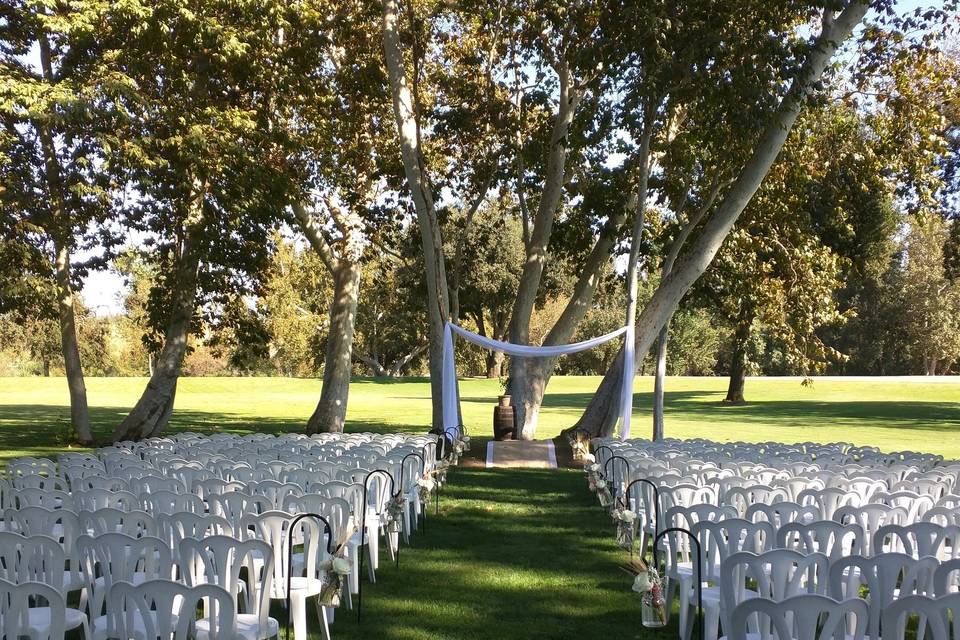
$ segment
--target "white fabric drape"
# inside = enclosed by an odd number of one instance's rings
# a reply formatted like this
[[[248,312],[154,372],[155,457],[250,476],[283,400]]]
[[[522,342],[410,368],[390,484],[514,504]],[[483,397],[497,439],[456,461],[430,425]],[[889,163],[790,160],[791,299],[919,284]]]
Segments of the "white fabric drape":
[[[553,357],[576,353],[593,348],[624,335],[628,338],[625,346],[623,391],[620,400],[620,414],[622,418],[621,438],[629,438],[629,423],[632,410],[633,354],[633,327],[623,327],[613,332],[582,342],[565,345],[540,346],[520,345],[494,340],[480,335],[449,322],[445,325],[442,368],[442,405],[444,429],[447,434],[455,439],[460,433],[459,407],[453,345],[453,333],[455,332],[463,338],[484,348],[519,357]]]

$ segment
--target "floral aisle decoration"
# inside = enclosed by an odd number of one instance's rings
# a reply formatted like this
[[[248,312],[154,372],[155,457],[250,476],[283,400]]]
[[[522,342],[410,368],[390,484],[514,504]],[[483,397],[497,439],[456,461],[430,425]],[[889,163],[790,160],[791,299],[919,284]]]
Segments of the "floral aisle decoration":
[[[632,551],[634,547],[637,519],[637,515],[634,511],[624,508],[615,508],[611,514],[616,524],[617,528],[616,538],[618,546],[626,550]]]
[[[666,626],[668,619],[668,613],[664,595],[665,591],[663,581],[655,567],[646,565],[642,560],[636,560],[621,568],[634,577],[631,589],[640,595],[641,603],[641,624],[647,628],[660,628]]]
[[[385,523],[388,533],[395,534],[400,532],[403,524],[406,501],[403,495],[399,493],[391,499],[387,505],[386,511],[384,515],[385,519]]]
[[[352,570],[352,562],[347,558],[339,555],[339,551],[321,564],[323,587],[318,599],[321,606],[335,608],[340,607],[343,587],[346,582],[346,578]]]
[[[574,460],[584,460],[589,454],[589,435],[581,431],[577,431],[569,440],[572,451],[572,456]]]
[[[431,472],[428,472],[417,480],[417,485],[421,502],[428,503],[432,492],[437,488],[437,484]]]
[[[431,475],[435,482],[435,488],[439,488],[445,484],[448,471],[451,464],[449,460],[444,459],[439,461],[436,465],[430,472]]]
[[[611,486],[604,478],[600,463],[593,462],[585,468],[587,475],[588,483],[590,490],[595,492],[600,502],[601,506],[608,508],[613,504],[613,496],[611,490]]]

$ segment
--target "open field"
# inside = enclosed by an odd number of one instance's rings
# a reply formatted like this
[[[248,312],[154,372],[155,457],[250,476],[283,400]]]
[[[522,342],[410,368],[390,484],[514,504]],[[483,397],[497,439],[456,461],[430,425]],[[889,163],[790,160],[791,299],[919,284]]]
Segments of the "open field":
[[[845,441],[875,445],[887,451],[908,448],[960,458],[960,378],[929,381],[922,378],[824,378],[805,388],[796,378],[758,378],[747,381],[747,406],[722,405],[727,380],[723,378],[668,378],[667,387],[666,433],[678,437],[704,437],[718,440]],[[171,428],[207,432],[213,429],[277,431],[297,429],[307,420],[319,396],[320,380],[276,378],[182,378]],[[0,457],[49,453],[61,447],[69,417],[67,389],[63,378],[0,378]],[[425,380],[376,381],[361,378],[352,385],[348,421],[350,430],[424,430],[430,419],[429,387]],[[140,378],[92,378],[86,381],[96,435],[105,439],[136,400],[147,380]],[[600,380],[595,377],[555,377],[549,388],[538,437],[552,437],[576,420]],[[464,418],[471,435],[489,436],[492,407],[501,388],[496,380],[469,379],[461,382]],[[648,430],[651,402],[652,378],[637,378],[633,434],[644,435]]]
[[[455,469],[443,494],[439,518],[430,513],[425,532],[402,550],[399,570],[383,559],[376,584],[364,584],[363,623],[357,624],[354,612],[340,611],[332,630],[338,640],[373,638],[385,640],[511,640],[614,637],[664,640],[677,637],[674,625],[659,634],[640,628],[638,596],[630,591],[631,580],[615,566],[627,558],[614,544],[614,527],[576,470],[485,469],[475,466]],[[715,378],[670,378],[667,383],[667,435],[685,437],[700,436],[723,440],[846,440],[890,450],[908,448],[960,458],[960,380],[930,382],[922,379],[822,379],[804,388],[797,379],[755,379],[747,382],[748,406],[723,406],[726,380]],[[319,394],[320,381],[273,378],[197,378],[181,380],[172,429],[281,431],[297,429],[312,411]],[[0,460],[23,454],[51,454],[60,449],[69,414],[64,379],[0,379]],[[352,386],[349,419],[350,430],[425,430],[431,412],[426,381],[377,382],[360,379]],[[88,379],[89,399],[98,437],[106,438],[141,392],[144,379]],[[600,379],[568,377],[553,380],[541,420],[540,437],[550,437],[575,421]],[[465,380],[461,386],[465,421],[477,441],[471,456],[482,457],[482,438],[490,434],[491,412],[500,387],[496,380]],[[635,434],[647,432],[652,383],[650,378],[637,379]],[[283,620],[279,604],[271,613]]]

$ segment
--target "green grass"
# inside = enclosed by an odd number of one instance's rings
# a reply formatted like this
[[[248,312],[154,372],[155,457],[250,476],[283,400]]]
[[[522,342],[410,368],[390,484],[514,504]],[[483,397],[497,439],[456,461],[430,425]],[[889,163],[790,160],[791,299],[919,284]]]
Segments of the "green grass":
[[[909,448],[960,458],[960,381],[935,382],[870,379],[821,379],[806,388],[795,379],[756,378],[747,381],[747,406],[724,406],[725,378],[667,378],[666,434],[678,437],[704,437],[717,440],[844,441],[874,445],[886,450]],[[171,429],[284,431],[299,429],[316,405],[320,384],[318,380],[275,378],[188,378],[181,380]],[[0,459],[24,454],[49,454],[59,449],[69,420],[67,388],[62,378],[0,378]],[[352,384],[348,418],[349,430],[423,431],[430,421],[429,384],[422,380],[379,382],[362,378]],[[575,422],[600,380],[595,377],[557,377],[550,383],[537,437],[552,437]],[[90,378],[87,382],[95,435],[105,439],[137,399],[146,381],[141,378]],[[470,432],[479,436],[490,433],[492,406],[499,391],[498,381],[472,379],[461,382],[463,416]],[[636,384],[634,434],[648,433],[652,379],[640,376]]]
[[[425,531],[402,549],[400,570],[383,559],[376,584],[364,584],[363,623],[356,624],[355,612],[340,610],[332,631],[337,640],[403,640],[571,638],[635,638],[665,640],[676,637],[674,629],[655,634],[640,628],[638,596],[630,591],[631,579],[616,568],[627,557],[614,546],[614,527],[576,471],[502,470],[462,467],[452,471],[439,518],[431,514]],[[793,378],[748,380],[746,406],[722,405],[726,380],[713,378],[670,378],[667,382],[666,434],[681,437],[705,437],[720,440],[849,441],[890,450],[907,448],[960,458],[960,382],[823,379],[806,388]],[[300,429],[319,397],[319,381],[272,378],[182,379],[171,430],[286,431]],[[49,455],[60,451],[70,413],[64,379],[0,379],[0,461],[19,455]],[[424,432],[430,418],[429,387],[425,381],[377,382],[358,379],[351,388],[349,430]],[[88,379],[89,400],[96,436],[105,439],[135,401],[146,382],[142,379]],[[600,379],[568,377],[552,380],[541,420],[540,437],[552,437],[576,420]],[[481,456],[499,386],[496,380],[466,380],[461,385],[465,423],[477,439],[474,455]],[[647,433],[652,382],[649,378],[638,378],[633,433]]]

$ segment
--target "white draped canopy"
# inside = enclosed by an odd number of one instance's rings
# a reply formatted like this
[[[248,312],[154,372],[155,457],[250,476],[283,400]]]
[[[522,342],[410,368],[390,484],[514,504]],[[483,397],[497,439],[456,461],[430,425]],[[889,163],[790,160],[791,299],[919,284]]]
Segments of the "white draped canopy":
[[[485,337],[449,322],[445,325],[442,370],[442,405],[444,429],[447,435],[455,439],[461,434],[462,428],[459,417],[459,404],[453,344],[453,333],[484,348],[516,357],[555,357],[591,349],[621,336],[625,337],[623,382],[620,401],[621,440],[629,437],[633,395],[634,347],[634,327],[626,326],[610,333],[581,342],[565,345],[535,346],[514,344],[495,340]]]

